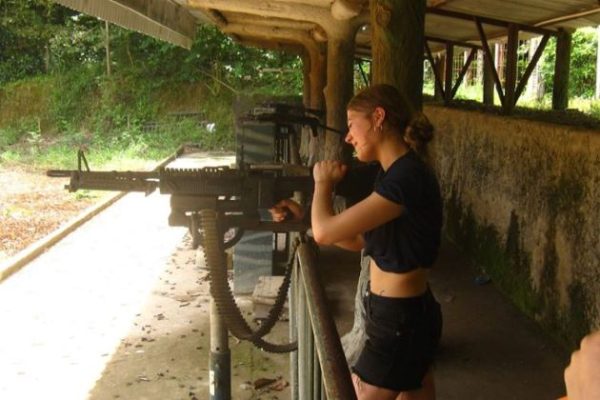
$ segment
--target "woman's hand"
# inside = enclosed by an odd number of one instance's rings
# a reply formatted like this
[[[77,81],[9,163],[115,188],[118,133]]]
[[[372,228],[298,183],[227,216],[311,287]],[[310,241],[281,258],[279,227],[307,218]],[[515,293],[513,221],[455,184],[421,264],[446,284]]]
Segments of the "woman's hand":
[[[582,340],[580,349],[572,354],[571,362],[564,372],[567,393],[569,400],[573,400],[600,399],[600,331],[588,335]]]
[[[313,171],[313,176],[315,183],[327,182],[334,185],[340,181],[345,175],[347,171],[348,167],[339,161],[331,160],[317,162],[314,166]]]
[[[300,204],[290,199],[284,199],[279,202],[269,209],[269,211],[271,214],[273,221],[277,222],[281,222],[285,220],[289,220],[298,221],[302,220],[304,216],[304,209],[300,205]]]

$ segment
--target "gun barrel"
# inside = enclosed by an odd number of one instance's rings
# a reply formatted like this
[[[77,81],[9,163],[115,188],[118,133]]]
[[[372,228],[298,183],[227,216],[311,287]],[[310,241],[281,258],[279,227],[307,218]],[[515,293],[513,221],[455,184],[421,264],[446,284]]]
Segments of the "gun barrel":
[[[68,170],[48,170],[45,174],[49,177],[61,178],[62,177],[71,177],[74,171]]]

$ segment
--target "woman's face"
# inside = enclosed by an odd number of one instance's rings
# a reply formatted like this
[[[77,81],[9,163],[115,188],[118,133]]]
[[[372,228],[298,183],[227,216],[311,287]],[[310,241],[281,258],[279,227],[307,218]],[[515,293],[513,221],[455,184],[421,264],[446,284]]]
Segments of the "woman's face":
[[[371,117],[363,112],[351,110],[347,110],[347,116],[348,132],[345,138],[346,143],[350,144],[354,147],[357,158],[361,161],[366,162],[372,161],[376,159],[375,144],[375,138],[374,125]]]

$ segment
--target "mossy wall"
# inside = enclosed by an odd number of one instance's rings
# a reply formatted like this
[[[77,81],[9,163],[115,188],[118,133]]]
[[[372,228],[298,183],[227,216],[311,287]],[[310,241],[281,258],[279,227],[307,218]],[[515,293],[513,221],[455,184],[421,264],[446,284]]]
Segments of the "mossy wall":
[[[490,275],[496,285],[512,299],[516,305],[569,347],[575,346],[584,334],[600,327],[600,132],[575,128],[434,106],[426,106],[425,111],[436,127],[437,136],[431,147],[431,157],[439,176],[445,203],[445,234],[470,255],[476,265]]]

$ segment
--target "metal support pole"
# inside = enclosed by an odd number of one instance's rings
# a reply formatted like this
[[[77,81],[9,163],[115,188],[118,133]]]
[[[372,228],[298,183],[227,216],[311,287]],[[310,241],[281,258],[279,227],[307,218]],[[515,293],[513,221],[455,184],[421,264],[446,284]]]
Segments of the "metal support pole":
[[[211,349],[209,363],[209,380],[210,400],[231,400],[231,361],[228,343],[228,332],[223,320],[220,316],[213,298],[211,296],[210,307],[210,347]]]
[[[321,370],[317,351],[313,351],[313,393],[312,400],[321,400],[321,391],[322,385],[321,374]],[[313,335],[311,334],[313,341],[315,340]]]
[[[294,341],[298,340],[298,329],[299,325],[298,320],[299,316],[298,295],[299,297],[298,288],[298,280],[299,269],[297,259],[294,263],[294,269],[292,273],[292,278],[290,288],[289,317],[289,335],[290,341]],[[299,380],[298,376],[299,358],[299,350],[290,353],[290,382],[291,400],[299,400]]]

